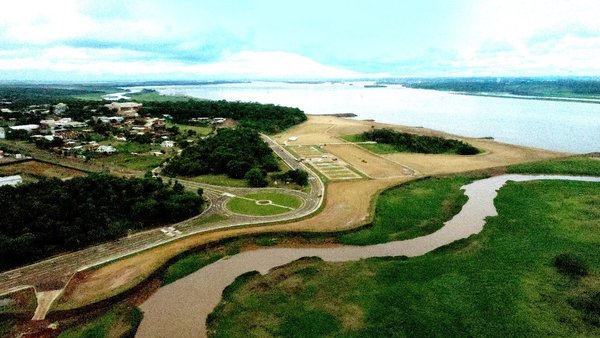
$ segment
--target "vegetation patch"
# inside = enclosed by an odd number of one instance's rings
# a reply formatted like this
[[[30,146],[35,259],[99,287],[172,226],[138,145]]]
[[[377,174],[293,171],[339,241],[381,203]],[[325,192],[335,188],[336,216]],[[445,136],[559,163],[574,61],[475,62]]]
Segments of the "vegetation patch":
[[[507,173],[535,174],[580,175],[600,176],[600,160],[587,157],[570,157],[568,158],[547,160],[535,162],[512,165],[507,168]]]
[[[60,334],[58,338],[80,338],[87,337],[91,338],[102,337],[133,337],[143,317],[143,312],[136,307],[124,305],[117,305],[112,308],[102,315],[88,321],[81,323],[74,327],[69,328]]]
[[[600,193],[600,185],[596,183],[557,181],[534,181],[523,183],[510,183],[501,189],[495,202],[500,216],[490,218],[481,233],[420,257],[372,259],[355,262],[337,263],[299,261],[261,276],[252,276],[225,295],[208,322],[208,332],[213,337],[260,336],[285,334],[294,330],[310,338],[325,335],[340,337],[401,336],[436,336],[443,332],[445,336],[599,336],[600,332],[597,319],[600,307],[599,282],[600,258],[597,254],[600,236],[597,230],[600,213],[596,207]],[[587,265],[589,274],[575,283],[551,266],[553,258],[567,252],[582,258]],[[311,323],[290,320],[298,313],[310,313]],[[344,325],[344,318],[350,314],[355,325]],[[328,332],[329,326],[337,329]]]
[[[460,189],[464,185],[470,183],[474,178],[460,177],[446,177],[444,178],[428,178],[412,182],[389,189],[381,193],[377,200],[375,215],[372,225],[366,228],[345,234],[340,236],[340,241],[345,244],[360,245],[365,245],[381,243],[418,237],[432,233],[442,227],[443,223],[459,212],[468,199]]]
[[[413,134],[400,132],[385,128],[383,129],[376,129],[362,133],[362,134],[346,136],[346,139],[355,142],[362,142],[369,141],[378,142],[375,144],[359,144],[376,153],[412,152],[417,153],[471,155],[478,154],[480,151],[476,148],[462,141],[432,136],[424,136]]]
[[[194,193],[184,191],[184,187],[179,182],[172,185],[164,183],[160,179],[148,178],[140,179],[136,178],[126,179],[103,174],[91,174],[85,177],[80,177],[65,181],[54,179],[43,180],[39,182],[15,187],[9,186],[0,187],[0,203],[3,215],[2,227],[0,231],[0,269],[6,269],[25,264],[68,250],[76,250],[86,246],[122,237],[130,230],[142,229],[161,224],[176,222],[194,216],[202,209],[202,198]]]

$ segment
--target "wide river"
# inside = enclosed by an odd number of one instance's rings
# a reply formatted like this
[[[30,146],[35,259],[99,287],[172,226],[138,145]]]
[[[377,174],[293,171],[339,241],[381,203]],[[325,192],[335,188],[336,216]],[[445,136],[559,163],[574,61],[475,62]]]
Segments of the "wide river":
[[[358,119],[373,119],[380,122],[410,126],[420,126],[472,137],[493,137],[499,141],[560,151],[583,153],[600,151],[600,103],[564,102],[460,95],[446,92],[405,88],[395,84],[384,88],[365,88],[363,83],[296,84],[273,82],[253,82],[206,85],[145,87],[155,89],[164,94],[181,94],[199,98],[247,101],[276,104],[300,108],[308,114],[326,114],[355,113]]]
[[[366,246],[343,246],[328,248],[273,248],[245,252],[219,260],[180,280],[161,288],[140,306],[145,314],[135,337],[206,337],[206,318],[218,303],[225,287],[233,282],[235,278],[246,272],[257,271],[264,274],[271,269],[304,257],[319,257],[326,261],[336,262],[345,261],[354,261],[371,257],[402,256],[412,257],[424,254],[442,246],[478,233],[483,229],[486,217],[498,215],[493,202],[499,189],[508,181],[526,181],[544,179],[559,179],[596,182],[600,182],[600,177],[550,176],[544,175],[503,175],[475,181],[463,187],[468,200],[459,213],[450,220],[439,230],[431,234],[413,239]]]

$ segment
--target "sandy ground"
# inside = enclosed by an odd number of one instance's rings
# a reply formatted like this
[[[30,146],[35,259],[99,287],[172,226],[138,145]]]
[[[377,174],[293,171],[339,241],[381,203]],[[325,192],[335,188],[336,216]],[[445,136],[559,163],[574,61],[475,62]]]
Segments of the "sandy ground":
[[[408,176],[412,174],[411,170],[391,160],[369,152],[359,146],[351,144],[330,144],[322,147],[323,149],[350,164],[371,178],[375,178],[377,179],[402,176]]]
[[[393,126],[371,122],[324,116],[311,116],[307,122],[275,137],[277,141],[283,143],[291,136],[296,136],[299,140],[289,143],[294,145],[309,144],[328,144],[326,149],[377,179],[338,182],[327,184],[326,201],[322,212],[313,217],[290,223],[256,227],[239,228],[198,235],[155,248],[94,270],[85,271],[75,276],[58,302],[59,308],[73,308],[88,304],[118,293],[137,284],[177,254],[206,243],[236,236],[265,232],[300,231],[332,231],[348,229],[369,223],[372,216],[372,205],[377,193],[385,189],[413,179],[419,176],[403,176],[402,165],[413,168],[421,175],[452,173],[502,166],[520,162],[534,161],[565,155],[554,152],[502,144],[490,140],[464,139],[485,151],[484,154],[472,156],[459,156],[408,154],[385,155],[385,159],[353,145],[336,146],[329,143],[343,143],[339,136],[358,133],[376,127],[391,127],[395,129],[414,133],[459,138],[452,135],[420,128]]]
[[[308,121],[274,137],[279,142],[285,142],[290,136],[295,136],[299,139],[288,144],[326,144],[323,149],[341,158],[373,178],[388,177],[392,175],[398,175],[398,171],[403,164],[423,175],[454,173],[508,165],[518,163],[534,161],[563,156],[567,154],[545,150],[505,144],[491,140],[466,138],[455,135],[429,129],[398,126],[373,122],[326,116],[310,116]],[[443,155],[402,153],[382,155],[372,154],[363,148],[338,144],[346,142],[340,136],[362,133],[373,128],[388,128],[423,135],[445,137],[462,140],[484,150],[483,154],[472,156]],[[390,161],[380,161],[378,157],[384,158]]]
[[[508,165],[518,163],[543,160],[566,155],[556,152],[498,143],[490,140],[472,139],[462,139],[481,149],[485,150],[485,153],[477,155],[471,156],[439,155],[402,153],[383,155],[386,158],[406,165],[425,175],[440,174],[445,174],[468,171]]]

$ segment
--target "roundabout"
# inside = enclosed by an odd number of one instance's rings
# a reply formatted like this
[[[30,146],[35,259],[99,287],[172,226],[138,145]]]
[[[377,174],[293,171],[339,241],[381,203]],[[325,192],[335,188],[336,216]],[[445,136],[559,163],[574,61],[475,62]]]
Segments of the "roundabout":
[[[300,197],[284,192],[258,192],[235,196],[225,203],[225,208],[230,211],[237,214],[255,216],[268,216],[282,214],[294,211],[302,206],[304,202]]]

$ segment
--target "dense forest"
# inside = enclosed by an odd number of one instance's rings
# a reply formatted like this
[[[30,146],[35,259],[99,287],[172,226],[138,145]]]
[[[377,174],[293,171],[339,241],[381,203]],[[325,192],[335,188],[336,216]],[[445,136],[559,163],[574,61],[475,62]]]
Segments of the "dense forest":
[[[462,155],[471,155],[479,153],[478,149],[466,143],[461,141],[432,136],[423,136],[407,133],[398,132],[390,129],[376,129],[362,133],[363,140],[373,141],[394,146],[397,151],[402,152],[410,152],[436,154],[446,153],[450,153]]]
[[[280,106],[271,104],[266,104],[242,102],[195,100],[191,100],[183,102],[143,102],[144,106],[143,110],[144,114],[159,117],[165,114],[170,114],[176,123],[189,124],[189,120],[193,118],[201,117],[216,118],[214,117],[231,118],[237,121],[241,126],[255,129],[262,132],[271,133],[275,133],[283,130],[300,123],[306,120],[306,115],[300,109]]]
[[[472,93],[508,94],[526,96],[553,97],[592,98],[600,98],[600,80],[587,78],[557,78],[553,79],[533,78],[441,78],[443,79],[393,80],[384,81],[384,83],[399,83],[412,88],[428,89]]]
[[[254,168],[263,171],[270,172],[278,170],[278,164],[271,149],[260,137],[258,132],[249,128],[240,127],[233,129],[218,129],[216,134],[184,149],[180,155],[168,162],[164,170],[165,174],[174,175],[193,176],[207,174],[225,174],[233,178],[243,178]],[[251,173],[256,176],[256,170]]]
[[[201,196],[184,190],[180,183],[168,184],[154,178],[122,178],[101,174],[93,174],[88,176],[65,181],[50,179],[26,185],[0,187],[0,205],[2,205],[2,221],[0,227],[0,269],[4,270],[32,262],[58,253],[79,249],[89,245],[111,240],[124,236],[129,231],[180,221],[198,214],[202,206]]]

